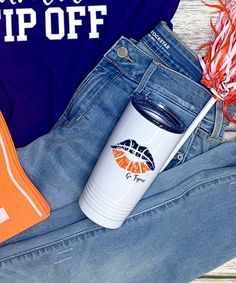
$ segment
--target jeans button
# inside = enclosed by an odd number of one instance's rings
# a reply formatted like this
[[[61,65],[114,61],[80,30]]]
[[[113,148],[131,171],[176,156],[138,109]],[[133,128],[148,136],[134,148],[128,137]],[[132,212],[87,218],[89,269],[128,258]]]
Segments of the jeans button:
[[[128,56],[128,52],[127,48],[123,47],[120,47],[117,49],[117,53],[118,57],[123,58],[127,58]]]
[[[184,159],[184,155],[183,154],[179,152],[177,155],[177,159],[180,161],[182,161]]]

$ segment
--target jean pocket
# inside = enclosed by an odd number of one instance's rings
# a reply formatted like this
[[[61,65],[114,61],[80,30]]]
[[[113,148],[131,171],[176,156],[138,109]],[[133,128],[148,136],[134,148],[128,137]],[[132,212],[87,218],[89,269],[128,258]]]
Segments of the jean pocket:
[[[64,112],[54,127],[54,129],[58,127],[65,127],[70,126],[79,120],[80,116],[85,112],[87,108],[99,94],[101,90],[105,88],[112,80],[114,76],[116,76],[115,72],[109,68],[104,66],[106,63],[104,58],[82,82],[78,87],[75,92],[66,108]]]
[[[81,101],[85,98],[87,91],[88,86],[92,86],[93,85],[93,81],[96,80],[96,77],[100,70],[99,66],[97,66],[94,70],[87,75],[87,76],[77,88],[61,116],[54,126],[53,130],[59,127],[65,126],[70,122],[72,118],[78,116],[80,111],[81,110],[79,106]],[[78,107],[75,106],[78,105]]]
[[[219,140],[210,140],[211,133],[211,129],[215,126],[213,122],[205,119],[199,126],[192,134],[181,148],[177,153],[170,163],[167,169],[169,169],[182,163],[189,159],[194,157],[202,153],[219,144]],[[180,97],[176,97],[173,95],[168,95],[162,88],[160,91],[156,90],[145,89],[143,94],[138,95],[145,95],[147,99],[153,102],[160,102],[166,106],[176,114],[184,125],[186,129],[192,122],[195,118],[197,114],[190,110],[194,107],[187,101]]]

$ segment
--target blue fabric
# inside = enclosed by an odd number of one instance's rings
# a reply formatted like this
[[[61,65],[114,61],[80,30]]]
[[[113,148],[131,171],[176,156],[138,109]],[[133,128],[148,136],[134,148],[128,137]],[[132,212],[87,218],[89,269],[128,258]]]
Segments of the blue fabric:
[[[147,1],[137,0],[128,1],[124,0],[85,0],[65,0],[59,1],[45,0],[29,1],[31,0],[17,1],[7,0],[0,4],[0,44],[1,48],[0,61],[0,108],[5,116],[15,143],[17,147],[25,145],[49,131],[61,115],[73,94],[77,86],[96,65],[102,56],[122,35],[139,39],[156,25],[158,21],[163,20],[170,21],[178,5],[179,0],[166,1],[162,0],[151,0]],[[89,38],[91,30],[91,14],[89,9],[96,6],[98,10],[96,14],[97,19],[103,19],[103,23],[97,23],[98,38]],[[73,20],[73,15],[78,19],[82,20],[81,27],[76,22],[75,32],[78,38],[68,39],[69,27],[69,19]],[[66,10],[80,8],[84,9],[74,14]],[[58,14],[61,18],[61,25],[59,29]],[[58,35],[56,39],[49,34]],[[6,24],[8,20],[8,28],[6,34]],[[53,8],[56,9],[50,17]],[[24,29],[25,22],[28,26]],[[99,11],[101,7],[103,12]],[[24,12],[25,16],[20,13]]]
[[[67,108],[51,132],[18,151],[21,162],[27,173],[43,194],[51,206],[52,213],[49,219],[1,245],[0,250],[0,281],[6,283],[89,283],[93,282],[142,283],[146,282],[161,283],[185,283],[221,264],[236,255],[236,241],[235,234],[236,220],[233,212],[236,199],[236,148],[235,143],[220,144],[227,122],[223,119],[219,107],[212,109],[199,127],[172,161],[170,169],[160,174],[121,228],[113,231],[99,227],[84,216],[78,205],[78,199],[102,149],[115,125],[132,96],[141,96],[151,100],[161,101],[180,115],[187,125],[192,121],[202,106],[211,97],[208,91],[197,83],[201,70],[197,60],[174,36],[164,23],[160,24],[137,44],[123,37],[108,51],[102,60],[78,88]],[[133,61],[118,57],[117,53],[118,47],[125,47]],[[176,70],[164,66],[160,61],[169,63],[161,54],[164,50]],[[146,72],[153,62],[156,66],[156,70],[148,76]]]

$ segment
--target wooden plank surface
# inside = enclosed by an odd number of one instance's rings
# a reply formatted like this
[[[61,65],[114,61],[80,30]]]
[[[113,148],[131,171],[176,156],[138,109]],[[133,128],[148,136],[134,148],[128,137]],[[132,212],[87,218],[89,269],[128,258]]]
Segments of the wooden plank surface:
[[[208,41],[211,37],[211,31],[209,25],[209,21],[211,14],[212,10],[207,7],[203,4],[201,0],[181,0],[179,8],[173,20],[174,30],[180,39],[185,42],[188,47],[194,51],[203,43]],[[193,281],[192,283],[236,283],[236,258],[213,271],[203,276],[199,279]],[[228,129],[225,135],[225,140],[236,140],[236,126],[231,125]],[[212,0],[207,0],[208,3],[215,3],[218,1]]]
[[[221,266],[205,275],[201,278],[193,281],[192,283],[209,283],[213,282],[218,283],[235,283],[236,281],[236,259],[234,259]]]

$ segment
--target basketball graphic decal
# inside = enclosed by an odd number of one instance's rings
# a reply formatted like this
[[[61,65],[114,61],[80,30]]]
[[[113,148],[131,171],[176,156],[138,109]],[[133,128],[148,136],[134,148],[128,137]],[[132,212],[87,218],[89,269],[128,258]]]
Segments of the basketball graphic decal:
[[[153,171],[155,169],[155,165],[153,159],[153,158],[150,152],[146,147],[138,145],[138,143],[134,140],[126,140],[113,146],[111,146],[114,158],[115,158],[116,162],[119,166],[119,167],[124,169],[132,173],[136,173],[137,174],[141,173],[145,173],[149,171]]]

